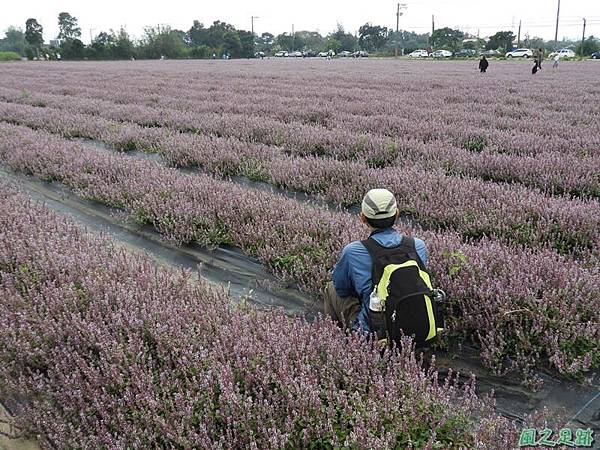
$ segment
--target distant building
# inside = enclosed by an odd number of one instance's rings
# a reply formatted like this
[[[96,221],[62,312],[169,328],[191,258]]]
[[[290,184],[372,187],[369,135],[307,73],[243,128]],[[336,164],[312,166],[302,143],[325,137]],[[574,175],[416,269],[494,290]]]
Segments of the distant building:
[[[63,39],[56,38],[58,39],[52,39],[49,41],[49,45],[52,47],[54,47],[59,48],[63,41]]]

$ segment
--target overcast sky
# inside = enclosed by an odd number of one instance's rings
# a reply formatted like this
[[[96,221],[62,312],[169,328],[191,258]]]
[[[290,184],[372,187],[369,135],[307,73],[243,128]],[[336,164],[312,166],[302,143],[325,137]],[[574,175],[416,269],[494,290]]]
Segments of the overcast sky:
[[[397,2],[386,0],[309,0],[290,2],[278,0],[219,0],[215,1],[163,0],[105,0],[95,1],[69,0],[42,0],[12,1],[8,0],[0,15],[0,31],[11,25],[23,27],[27,18],[34,17],[43,25],[45,40],[56,37],[58,13],[65,11],[76,17],[82,30],[82,40],[87,43],[90,39],[90,33],[96,34],[100,31],[123,26],[135,37],[140,37],[144,26],[162,24],[187,31],[195,18],[207,26],[217,19],[233,24],[236,28],[250,30],[252,16],[259,16],[255,21],[255,32],[259,34],[266,31],[276,34],[291,31],[293,25],[295,30],[317,30],[324,35],[333,30],[338,22],[353,33],[365,22],[395,28]],[[423,33],[431,30],[431,19],[434,14],[436,28],[453,27],[484,37],[500,30],[512,30],[516,33],[520,19],[522,23],[522,38],[528,35],[554,39],[557,0],[405,0],[406,8],[400,20],[400,28]],[[586,34],[600,36],[600,0],[561,0],[559,38],[566,37],[577,38],[582,35],[583,16],[588,19]]]

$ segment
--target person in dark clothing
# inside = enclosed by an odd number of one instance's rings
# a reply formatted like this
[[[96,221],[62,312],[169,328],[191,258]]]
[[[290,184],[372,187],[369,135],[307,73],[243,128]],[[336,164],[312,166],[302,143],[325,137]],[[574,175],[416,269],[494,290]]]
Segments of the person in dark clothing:
[[[479,68],[481,73],[485,73],[486,72],[488,67],[489,67],[489,63],[484,54],[482,56],[479,62]]]
[[[542,64],[544,57],[544,50],[541,48],[539,48],[535,56],[536,56],[536,62],[538,70],[541,70],[542,68]]]

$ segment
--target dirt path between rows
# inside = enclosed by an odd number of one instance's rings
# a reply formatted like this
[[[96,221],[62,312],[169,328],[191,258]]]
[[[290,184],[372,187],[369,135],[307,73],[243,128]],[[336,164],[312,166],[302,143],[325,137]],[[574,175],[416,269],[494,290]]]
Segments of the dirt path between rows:
[[[40,450],[40,447],[34,439],[14,438],[8,437],[18,435],[18,430],[13,429],[7,422],[9,421],[9,416],[8,412],[0,402],[0,450]]]

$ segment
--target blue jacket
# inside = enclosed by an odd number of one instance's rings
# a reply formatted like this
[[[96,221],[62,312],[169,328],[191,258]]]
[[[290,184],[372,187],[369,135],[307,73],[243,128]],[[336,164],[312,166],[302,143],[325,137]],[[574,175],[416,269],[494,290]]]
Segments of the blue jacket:
[[[354,241],[345,247],[333,271],[333,283],[338,295],[343,298],[352,296],[361,299],[362,307],[352,327],[355,330],[361,329],[370,333],[368,318],[370,295],[373,288],[371,275],[372,269],[372,259],[365,246],[359,241]],[[386,247],[394,247],[401,243],[403,236],[391,227],[383,230],[375,230],[371,235],[377,242]],[[428,264],[428,254],[424,243],[421,239],[415,238],[415,248],[424,265]]]

